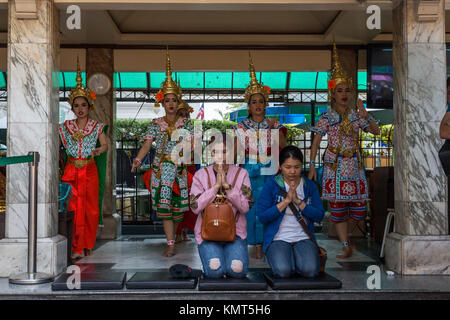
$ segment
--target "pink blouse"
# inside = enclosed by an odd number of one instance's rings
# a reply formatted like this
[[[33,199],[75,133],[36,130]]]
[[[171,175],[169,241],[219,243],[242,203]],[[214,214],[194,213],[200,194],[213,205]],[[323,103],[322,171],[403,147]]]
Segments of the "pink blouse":
[[[217,193],[214,187],[216,179],[212,165],[197,171],[194,175],[190,193],[190,206],[193,213],[198,215],[194,230],[196,242],[200,245],[203,240],[201,236],[202,213],[206,206],[214,200]],[[249,210],[253,203],[251,192],[251,187],[248,172],[242,168],[236,181],[234,188],[226,192],[227,197],[232,207],[234,214],[239,212],[240,216],[236,224],[236,235],[245,240],[247,236],[247,224],[245,215]],[[231,164],[228,169],[226,179],[228,184],[232,184],[239,167]],[[211,183],[211,188],[209,188],[208,181],[208,176],[205,170],[208,170]]]

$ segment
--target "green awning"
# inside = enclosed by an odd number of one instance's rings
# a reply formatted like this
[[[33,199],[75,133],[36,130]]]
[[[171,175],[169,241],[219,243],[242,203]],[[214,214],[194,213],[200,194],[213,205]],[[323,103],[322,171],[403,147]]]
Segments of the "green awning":
[[[60,72],[59,80],[60,88],[72,88],[76,87],[76,72]],[[81,74],[83,85],[86,85],[86,74],[87,73],[83,72]]]
[[[176,72],[178,73],[174,73],[173,77],[180,85],[183,89],[203,89],[204,87],[204,73],[202,72]]]
[[[264,85],[268,86],[273,90],[282,89],[282,90],[286,89],[287,72],[262,72],[261,75],[261,79]]]
[[[182,89],[245,89],[248,85],[250,81],[249,72],[173,72],[173,79],[180,83]],[[329,72],[256,72],[257,80],[270,87],[273,90],[314,90],[316,85],[316,76],[317,78],[317,89],[326,91]],[[165,78],[165,72],[122,72],[114,74],[114,85],[116,89],[144,89],[148,88],[148,77],[151,89],[158,89]],[[76,72],[60,72],[59,83],[61,88],[72,88],[76,86]],[[358,74],[358,90],[367,90],[367,72],[361,70]],[[0,72],[0,88],[6,87],[6,72]],[[86,73],[82,72],[83,85],[86,85]],[[290,76],[289,84],[287,83],[288,76]]]
[[[147,77],[146,73],[134,73],[122,72],[117,75],[121,76],[116,78],[121,82],[117,82],[117,87],[121,86],[120,87],[125,89],[134,88],[147,88]]]
[[[317,89],[321,90],[322,89],[327,89],[328,72],[292,72],[291,75],[289,89],[307,89],[314,90],[316,83],[316,76],[317,78]]]
[[[233,74],[230,72],[206,72],[205,75],[205,88],[208,89],[231,89],[232,87],[232,82]]]
[[[358,74],[358,90],[367,90],[367,72],[365,71],[360,71],[356,74]]]
[[[6,77],[6,72],[0,72],[0,88],[6,88],[6,82],[5,75]]]

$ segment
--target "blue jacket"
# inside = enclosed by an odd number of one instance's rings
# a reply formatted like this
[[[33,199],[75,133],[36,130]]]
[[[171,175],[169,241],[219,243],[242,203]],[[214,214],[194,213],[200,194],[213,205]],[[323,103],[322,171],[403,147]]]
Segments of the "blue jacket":
[[[260,221],[264,227],[263,252],[265,253],[279,229],[280,224],[284,216],[286,209],[281,212],[280,213],[276,205],[284,199],[277,185],[277,184],[282,187],[282,189],[286,191],[283,178],[281,175],[277,175],[267,181],[264,186],[257,203],[257,214]],[[324,210],[317,186],[310,180],[303,176],[304,182],[304,191],[306,206],[302,213],[303,216],[313,236],[314,236],[314,222],[321,222],[324,216]]]

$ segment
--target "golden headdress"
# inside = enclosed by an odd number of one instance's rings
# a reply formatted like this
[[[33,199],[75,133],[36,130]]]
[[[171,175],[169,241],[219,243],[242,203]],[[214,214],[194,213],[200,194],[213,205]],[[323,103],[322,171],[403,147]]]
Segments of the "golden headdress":
[[[69,99],[68,101],[71,107],[73,106],[73,103],[76,97],[84,97],[88,102],[91,107],[91,111],[95,109],[94,105],[94,101],[96,98],[96,94],[87,87],[88,86],[84,87],[82,80],[80,69],[79,60],[77,56],[77,71],[76,82],[77,84],[75,88],[71,89],[71,91],[69,95]]]
[[[249,66],[250,76],[251,80],[249,86],[246,88],[245,93],[245,103],[249,103],[251,96],[255,94],[260,94],[265,98],[266,106],[270,105],[268,103],[268,96],[270,92],[270,88],[268,86],[264,86],[261,82],[261,84],[257,82],[255,70],[250,52],[249,53]]]
[[[330,97],[337,85],[342,84],[346,84],[350,89],[352,85],[352,78],[348,76],[346,72],[343,69],[340,63],[339,58],[337,51],[335,42],[333,42],[333,64],[331,72],[330,80],[328,82],[328,92]]]
[[[155,107],[159,107],[161,101],[164,100],[164,96],[167,94],[175,94],[179,103],[179,108],[182,104],[182,91],[180,86],[172,79],[172,75],[169,52],[167,46],[166,53],[166,81],[162,82],[160,91],[156,94],[155,99],[156,100]]]
[[[177,110],[178,115],[186,118],[190,118],[190,113],[193,113],[194,110],[193,109],[188,103],[183,100],[182,100],[180,104],[178,105]]]

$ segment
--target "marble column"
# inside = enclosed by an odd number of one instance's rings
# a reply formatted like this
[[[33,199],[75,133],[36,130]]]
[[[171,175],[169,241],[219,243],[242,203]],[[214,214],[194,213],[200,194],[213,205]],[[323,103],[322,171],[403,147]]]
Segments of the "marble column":
[[[438,157],[438,151],[443,143],[439,136],[439,124],[445,112],[446,106],[446,61],[444,0],[437,1],[434,19],[423,20],[418,9],[421,3],[416,0],[395,2],[393,12],[394,120],[395,130],[394,137],[395,159],[395,232],[388,235],[386,245],[386,263],[388,268],[402,274],[450,274],[450,241],[447,210],[446,179]]]
[[[92,118],[108,125],[107,137],[108,137],[107,169],[105,185],[105,189],[102,208],[104,226],[98,228],[97,239],[114,239],[120,234],[121,226],[120,215],[115,213],[115,201],[113,195],[113,189],[115,185],[115,161],[116,157],[114,136],[113,134],[116,111],[113,80],[114,76],[114,55],[112,49],[100,48],[88,48],[86,54],[86,72],[88,81],[93,74],[101,73],[107,76],[111,84],[111,88],[107,93],[102,95],[98,94],[95,103],[96,108],[91,114]]]
[[[56,275],[66,267],[66,238],[58,234],[58,142],[59,84],[59,12],[52,0],[37,0],[36,19],[18,19],[14,1],[9,1],[8,16],[8,109],[7,156],[25,155],[30,151],[37,151],[40,155],[38,174],[37,261],[37,271]],[[28,164],[16,164],[7,167],[6,224],[6,238],[0,241],[0,278],[27,270],[28,190]]]
[[[358,61],[358,50],[349,48],[336,46],[340,62],[343,69],[344,69],[348,76],[352,78],[353,85],[352,90],[355,93],[350,97],[349,104],[351,106],[355,106],[357,99],[358,95],[357,90],[357,83]],[[331,66],[333,66],[334,61],[333,54],[331,54]]]

